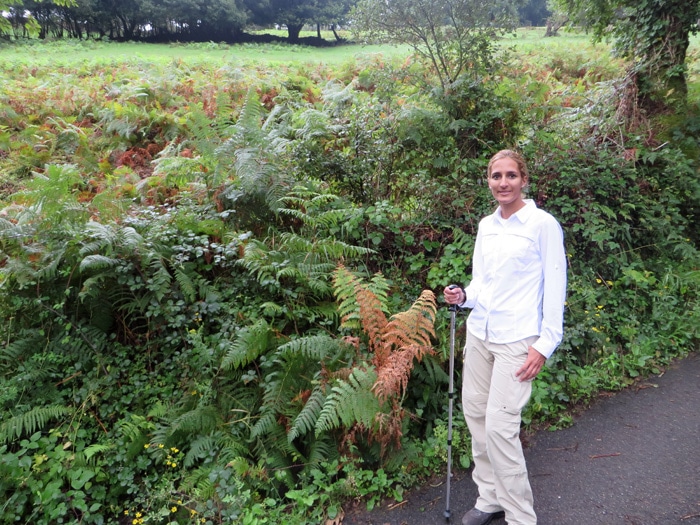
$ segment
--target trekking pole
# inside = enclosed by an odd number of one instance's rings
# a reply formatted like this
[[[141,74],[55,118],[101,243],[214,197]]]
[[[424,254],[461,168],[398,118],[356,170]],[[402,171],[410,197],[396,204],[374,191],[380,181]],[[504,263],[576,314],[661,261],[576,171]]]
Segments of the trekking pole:
[[[452,304],[449,306],[450,316],[450,347],[449,370],[448,411],[448,429],[447,452],[447,460],[446,509],[444,512],[444,516],[447,522],[451,519],[450,500],[451,478],[452,450],[452,424],[453,412],[454,390],[454,355],[455,335],[456,313],[458,309],[458,305]],[[454,284],[449,286],[450,289],[459,288]]]

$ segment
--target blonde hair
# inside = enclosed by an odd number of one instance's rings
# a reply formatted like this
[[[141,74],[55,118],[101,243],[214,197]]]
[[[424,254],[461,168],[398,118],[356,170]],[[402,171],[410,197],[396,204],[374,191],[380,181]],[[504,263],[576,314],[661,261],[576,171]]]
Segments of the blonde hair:
[[[516,151],[506,149],[499,151],[493,155],[489,162],[487,170],[487,178],[490,178],[493,164],[497,161],[504,158],[509,158],[516,162],[519,172],[523,178],[529,181],[529,175],[526,163],[523,157]]]

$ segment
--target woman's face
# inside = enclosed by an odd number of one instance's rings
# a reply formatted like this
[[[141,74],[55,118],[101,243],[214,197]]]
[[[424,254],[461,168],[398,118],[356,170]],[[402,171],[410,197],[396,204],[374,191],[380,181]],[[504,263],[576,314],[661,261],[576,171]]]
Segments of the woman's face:
[[[515,207],[519,208],[523,202],[522,195],[522,191],[527,183],[527,178],[522,176],[515,160],[505,157],[494,162],[488,180],[489,187],[494,197],[502,209],[509,209]]]

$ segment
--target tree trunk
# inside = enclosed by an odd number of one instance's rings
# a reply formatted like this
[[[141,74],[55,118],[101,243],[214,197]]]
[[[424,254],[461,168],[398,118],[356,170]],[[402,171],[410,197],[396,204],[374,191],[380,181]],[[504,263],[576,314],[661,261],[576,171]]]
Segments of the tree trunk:
[[[563,16],[555,14],[547,18],[546,25],[546,30],[545,37],[551,37],[558,36],[558,30],[565,25],[568,21],[568,17]]]
[[[288,30],[288,41],[295,42],[299,40],[299,36],[301,31],[303,27],[303,24],[287,24]]]
[[[682,21],[674,17],[668,23],[666,33],[653,41],[646,54],[649,59],[647,65],[638,73],[639,103],[645,109],[654,112],[670,109],[674,111],[681,111],[687,103],[688,88],[686,75],[687,67],[685,63],[690,42],[689,37],[689,28],[684,26]]]

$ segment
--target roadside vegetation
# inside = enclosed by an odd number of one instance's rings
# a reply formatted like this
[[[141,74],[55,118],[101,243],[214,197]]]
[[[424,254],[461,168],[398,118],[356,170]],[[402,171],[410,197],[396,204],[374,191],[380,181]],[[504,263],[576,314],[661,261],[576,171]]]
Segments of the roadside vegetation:
[[[576,33],[545,39],[541,28],[502,39],[494,55],[498,68],[442,88],[431,69],[403,48],[352,46],[318,49],[279,45],[176,44],[155,46],[87,41],[16,44],[0,47],[0,458],[0,523],[243,524],[339,524],[350,504],[373,506],[444,470],[446,454],[448,312],[439,299],[444,285],[467,280],[477,223],[493,206],[484,179],[486,161],[498,148],[517,147],[530,161],[531,197],[563,223],[570,266],[564,341],[535,382],[526,427],[570,425],[570,409],[590,402],[600,391],[621,389],[696,349],[700,334],[700,181],[698,45],[694,39],[689,51],[687,111],[649,115],[638,108],[621,59]],[[452,449],[458,466],[469,467],[469,436],[459,417]]]

